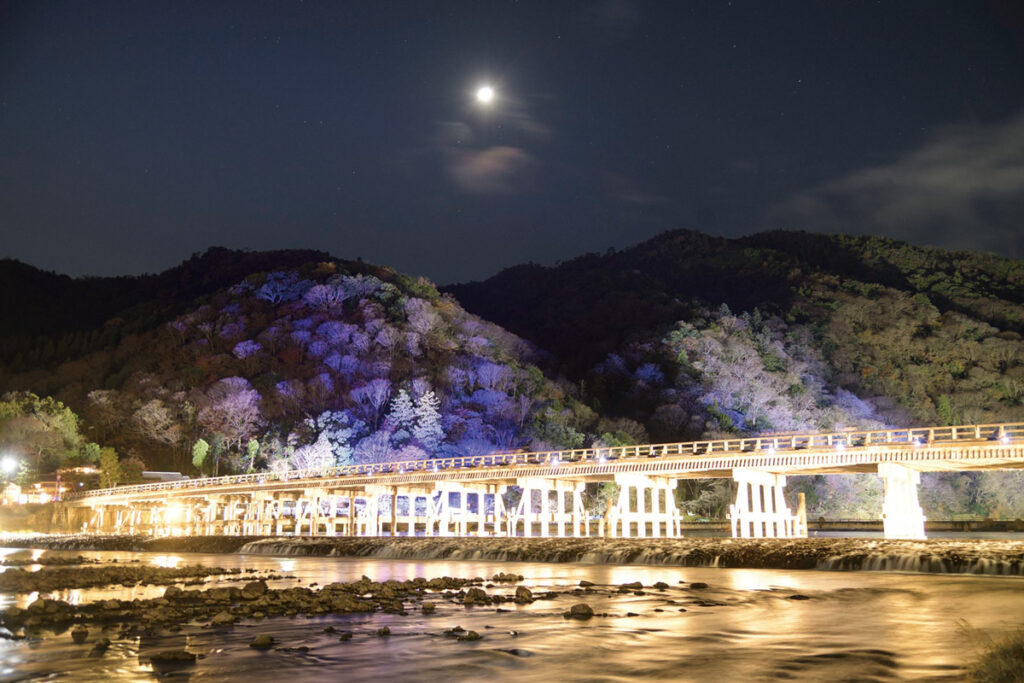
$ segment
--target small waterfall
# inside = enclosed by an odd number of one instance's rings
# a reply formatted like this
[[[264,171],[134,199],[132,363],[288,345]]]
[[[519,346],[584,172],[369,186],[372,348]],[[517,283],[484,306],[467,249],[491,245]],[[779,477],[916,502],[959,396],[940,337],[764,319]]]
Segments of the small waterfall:
[[[1024,576],[1024,564],[1018,559],[1003,559],[987,557],[971,557],[965,558],[939,557],[929,554],[891,553],[865,554],[859,553],[846,556],[835,556],[826,558],[819,563],[818,569],[844,571],[893,571],[923,573],[964,574],[999,576]]]
[[[1024,542],[1012,540],[963,540],[941,539],[926,541],[869,540],[846,538],[778,539],[721,539],[715,538],[651,539],[545,538],[369,537],[272,537],[266,538],[210,537],[149,539],[132,536],[44,536],[0,539],[0,545],[68,550],[125,550],[171,552],[220,552],[288,556],[371,557],[383,559],[403,559],[610,564],[639,564],[669,566],[702,566],[720,568],[812,569],[836,571],[885,571],[1002,576],[1024,576]]]

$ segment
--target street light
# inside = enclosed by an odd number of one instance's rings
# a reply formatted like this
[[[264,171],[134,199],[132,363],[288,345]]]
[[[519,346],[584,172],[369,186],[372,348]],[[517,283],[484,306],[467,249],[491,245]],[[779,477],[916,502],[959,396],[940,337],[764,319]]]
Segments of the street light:
[[[9,476],[17,470],[19,463],[17,458],[11,455],[5,455],[0,461],[0,469],[5,475]]]

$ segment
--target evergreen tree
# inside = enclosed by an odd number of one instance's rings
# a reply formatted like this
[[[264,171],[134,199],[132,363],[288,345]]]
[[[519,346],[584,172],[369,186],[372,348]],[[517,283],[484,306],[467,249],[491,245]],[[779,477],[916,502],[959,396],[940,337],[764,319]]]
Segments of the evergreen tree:
[[[192,464],[201,472],[204,464],[209,453],[210,447],[209,443],[201,438],[194,443],[192,450]]]
[[[122,472],[119,460],[116,451],[110,447],[101,449],[99,460],[100,478],[100,486],[103,488],[109,488],[117,485],[122,480]]]
[[[429,451],[434,451],[445,437],[445,433],[441,424],[440,402],[433,391],[429,391],[420,396],[415,405],[415,422],[412,432],[413,437]]]
[[[386,421],[393,431],[395,439],[402,440],[409,437],[416,425],[417,419],[417,412],[412,400],[406,390],[401,389],[391,403],[391,409],[387,416]]]

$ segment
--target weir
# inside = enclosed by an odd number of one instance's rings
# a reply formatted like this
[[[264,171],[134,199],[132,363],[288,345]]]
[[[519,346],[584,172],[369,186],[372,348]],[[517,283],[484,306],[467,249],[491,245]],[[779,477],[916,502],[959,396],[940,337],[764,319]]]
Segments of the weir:
[[[449,458],[167,482],[90,491],[67,497],[69,512],[83,531],[165,535],[398,536],[556,537],[675,538],[681,536],[682,515],[674,497],[679,478],[732,478],[737,495],[728,512],[733,536],[739,538],[794,538],[808,535],[802,503],[794,515],[785,498],[786,475],[875,473],[885,481],[885,497],[881,512],[886,538],[923,539],[925,518],[917,496],[921,471],[980,470],[1024,468],[1024,422],[1003,424],[757,436],[723,440]],[[614,483],[619,489],[602,516],[586,509],[587,484]]]

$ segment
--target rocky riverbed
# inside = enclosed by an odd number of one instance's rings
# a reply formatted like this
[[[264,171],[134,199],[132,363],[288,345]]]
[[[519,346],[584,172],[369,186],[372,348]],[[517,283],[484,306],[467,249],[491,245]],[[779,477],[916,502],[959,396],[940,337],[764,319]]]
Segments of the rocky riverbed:
[[[58,599],[39,598],[24,608],[12,606],[0,612],[0,634],[15,639],[50,632],[59,635],[67,630],[74,643],[84,644],[89,636],[89,627],[119,627],[119,638],[155,629],[178,630],[185,624],[200,624],[207,628],[226,629],[243,620],[259,620],[275,617],[310,617],[378,612],[406,616],[415,611],[427,616],[434,613],[440,600],[468,608],[493,608],[496,613],[507,612],[502,604],[527,605],[537,600],[552,601],[567,597],[572,604],[559,613],[563,619],[587,620],[597,617],[638,616],[633,614],[598,613],[584,600],[619,594],[642,596],[649,593],[673,611],[686,612],[684,605],[718,605],[700,595],[709,585],[699,582],[671,586],[661,581],[646,587],[639,581],[613,586],[599,586],[586,580],[569,589],[536,593],[520,583],[525,577],[501,572],[489,578],[441,578],[375,582],[364,576],[359,581],[332,583],[318,588],[301,586],[272,590],[263,579],[251,581],[240,587],[218,587],[192,590],[169,586],[160,598],[127,600],[107,599],[77,606]],[[441,634],[462,641],[482,640],[481,634],[455,625]],[[253,648],[271,647],[275,642],[273,635],[261,634],[250,643]],[[90,656],[101,656],[111,642],[105,638],[94,641]],[[338,634],[340,640],[351,639],[352,633],[329,627],[324,631]],[[377,631],[379,638],[391,635],[390,627]],[[789,599],[807,599],[798,593]]]
[[[19,568],[10,568],[0,574],[0,592],[17,593],[42,592],[116,585],[129,586],[142,584],[167,585],[182,582],[202,583],[207,576],[240,575],[241,570],[216,567],[204,567],[199,565],[178,567],[156,567],[134,564],[113,566],[45,567],[35,571]]]
[[[268,539],[242,552],[181,554],[187,545],[157,552],[81,551],[90,564],[28,566],[29,570],[55,569],[70,574],[98,568],[182,567],[185,563],[242,570],[193,585],[186,578],[169,586],[132,586],[0,595],[0,679],[31,680],[61,676],[78,681],[140,680],[174,672],[218,680],[285,678],[299,682],[339,678],[350,681],[409,680],[516,680],[539,683],[555,680],[749,680],[784,677],[799,680],[957,680],[970,655],[951,647],[964,623],[999,638],[1017,625],[1006,617],[1020,613],[1024,594],[1017,577],[912,574],[883,572],[796,571],[578,562],[474,560],[464,555],[507,539],[433,539],[434,552],[462,556],[451,559],[387,559],[371,555],[341,557],[327,539]],[[556,539],[510,539],[517,552],[541,552]],[[79,553],[34,550],[26,556],[40,561],[54,555],[78,560]],[[418,539],[393,539],[408,553],[423,553]],[[363,552],[395,551],[385,538],[383,544],[360,546]],[[860,547],[864,553],[892,550],[890,546]],[[19,551],[2,550],[0,559],[24,555]],[[657,550],[668,541],[651,539],[646,545]],[[596,547],[611,552],[624,540]],[[931,542],[921,547],[934,555],[938,552]],[[110,543],[148,542],[118,538]],[[268,580],[281,572],[288,580]]]
[[[130,550],[160,552],[218,552],[277,555],[542,562],[576,562],[602,564],[633,564],[746,568],[917,571],[936,573],[969,573],[1003,575],[1024,575],[1024,540],[940,539],[918,541],[842,538],[768,539],[691,538],[675,539],[375,537],[357,538],[296,537],[241,537],[151,538],[135,536],[77,536],[25,536],[0,538],[0,545],[68,550]]]

